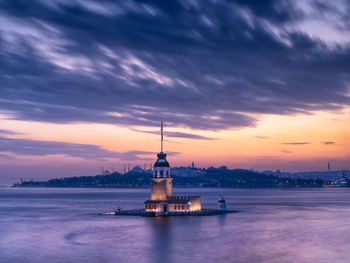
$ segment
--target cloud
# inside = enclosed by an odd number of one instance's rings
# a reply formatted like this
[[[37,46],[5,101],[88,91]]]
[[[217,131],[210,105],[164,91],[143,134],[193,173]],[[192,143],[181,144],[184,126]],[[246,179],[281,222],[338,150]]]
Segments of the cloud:
[[[280,144],[289,145],[306,145],[311,143],[308,142],[285,142]]]
[[[320,142],[323,144],[328,145],[332,145],[336,143],[331,141],[327,141],[325,142]]]
[[[22,133],[18,133],[10,130],[4,129],[0,129],[0,135],[17,135]]]
[[[266,136],[255,136],[255,138],[262,139],[267,139],[270,137]]]
[[[165,137],[184,138],[188,139],[207,140],[216,140],[216,138],[212,138],[195,134],[190,133],[178,132],[164,131],[164,135]],[[131,129],[131,130],[142,133],[152,134],[160,136],[160,132],[158,131],[148,131],[135,129]]]
[[[281,150],[282,153],[286,153],[287,154],[292,153],[292,151],[285,150]]]
[[[129,151],[120,153],[119,159],[122,160],[134,160],[155,161],[157,152],[156,154],[156,152],[143,151],[131,150]],[[175,156],[180,154],[180,152],[175,152],[169,151],[168,150],[167,155]]]
[[[0,158],[12,158],[16,156],[38,156],[61,155],[78,158],[87,159],[105,160],[108,159],[131,160],[154,160],[156,153],[147,151],[132,150],[124,152],[119,152],[108,150],[96,145],[88,144],[81,144],[52,141],[44,141],[14,138],[0,137]],[[169,152],[170,155],[176,155],[181,154],[178,152]]]
[[[15,157],[9,154],[1,153],[0,154],[0,159],[15,159]]]
[[[169,126],[205,130],[237,129],[256,126],[260,116],[264,114],[304,114],[319,110],[338,110],[350,105],[348,84],[350,80],[350,41],[344,32],[349,32],[349,3],[334,4],[330,1],[311,0],[300,3],[296,1],[244,1],[199,2],[195,4],[164,1],[151,2],[125,1],[116,5],[114,1],[61,1],[0,1],[0,57],[2,64],[0,71],[1,91],[0,110],[10,111],[12,119],[60,123],[92,122],[131,126],[157,127],[160,120],[165,120]],[[321,36],[326,23],[328,30]],[[324,41],[324,36],[332,42]]]

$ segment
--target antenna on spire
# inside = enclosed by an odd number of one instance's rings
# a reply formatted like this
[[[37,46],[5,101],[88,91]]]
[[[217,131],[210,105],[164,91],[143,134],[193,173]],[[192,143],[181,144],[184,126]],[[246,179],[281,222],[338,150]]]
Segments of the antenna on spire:
[[[161,121],[161,152],[163,152],[163,121]]]

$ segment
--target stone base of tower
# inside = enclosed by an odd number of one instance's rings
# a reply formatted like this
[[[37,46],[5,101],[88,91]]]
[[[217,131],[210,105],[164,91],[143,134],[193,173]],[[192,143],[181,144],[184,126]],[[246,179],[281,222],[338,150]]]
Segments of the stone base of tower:
[[[201,201],[200,196],[173,196],[163,200],[149,200],[145,201],[145,207],[147,212],[165,213],[172,212],[170,213],[177,212],[190,212],[201,211]]]
[[[159,200],[157,201],[166,200],[172,196],[172,182],[173,178],[171,177],[164,177],[154,178],[155,177],[151,178],[152,185],[151,194],[151,200]]]

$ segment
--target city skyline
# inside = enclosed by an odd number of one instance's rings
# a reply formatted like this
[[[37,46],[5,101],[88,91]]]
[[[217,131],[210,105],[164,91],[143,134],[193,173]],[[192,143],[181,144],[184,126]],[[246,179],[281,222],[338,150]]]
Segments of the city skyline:
[[[144,1],[58,1],[0,1],[0,125],[0,146],[1,184],[13,183],[20,178],[41,180],[58,177],[90,175],[97,174],[99,167],[122,169],[124,163],[142,166],[154,162],[154,154],[160,150],[159,127],[161,120],[165,123],[165,151],[172,166],[189,166],[193,160],[198,167],[225,166],[244,169],[302,171],[327,171],[329,161],[333,170],[350,169],[350,39],[348,17],[350,6],[346,1],[266,1],[262,4],[255,1],[209,2],[180,1],[175,3]]]

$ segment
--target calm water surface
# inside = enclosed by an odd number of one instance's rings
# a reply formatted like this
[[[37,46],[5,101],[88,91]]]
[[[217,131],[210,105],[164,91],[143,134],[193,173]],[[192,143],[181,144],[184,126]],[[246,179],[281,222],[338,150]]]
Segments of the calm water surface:
[[[279,262],[350,262],[350,189],[309,189],[287,190],[265,189],[228,189],[222,190],[229,208],[239,210],[239,213],[216,216],[198,217],[179,217],[159,218],[100,216],[99,212],[112,211],[118,207],[129,209],[143,207],[143,201],[149,197],[149,189],[96,189],[0,188],[0,262],[82,262],[87,263],[94,262],[174,262]],[[214,208],[218,197],[218,189],[175,189],[176,194],[182,195],[190,193],[202,195],[203,207]]]

